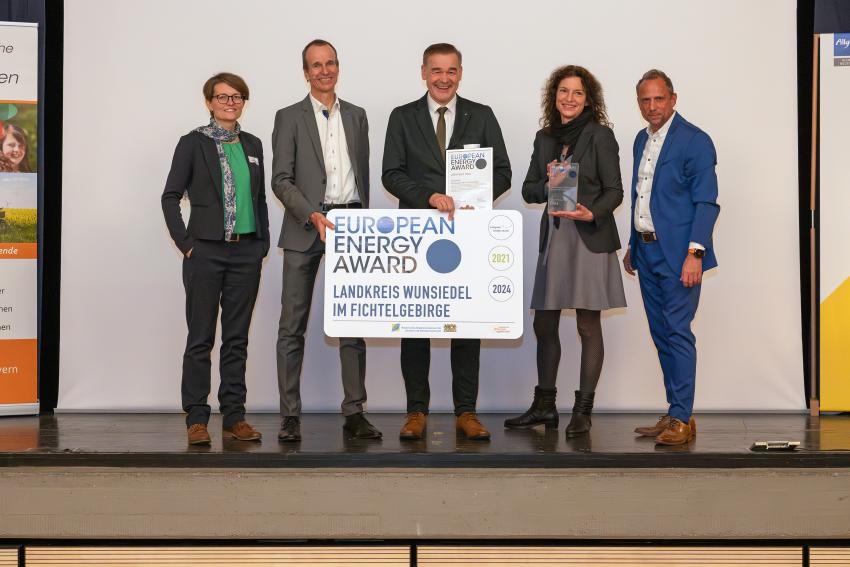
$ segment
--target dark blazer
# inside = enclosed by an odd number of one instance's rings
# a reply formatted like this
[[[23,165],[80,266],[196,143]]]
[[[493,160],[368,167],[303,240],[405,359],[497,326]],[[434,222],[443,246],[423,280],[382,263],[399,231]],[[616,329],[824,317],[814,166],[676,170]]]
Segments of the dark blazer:
[[[623,194],[617,142],[611,129],[591,121],[583,129],[575,145],[571,160],[579,164],[578,201],[593,213],[594,218],[591,222],[575,221],[577,230],[588,249],[596,253],[610,253],[621,247],[613,212],[622,202]],[[548,185],[547,165],[560,153],[559,142],[539,129],[536,135],[530,164],[522,189],[523,199],[529,203],[547,203]],[[543,252],[547,238],[549,223],[548,209],[544,208],[540,229],[539,251]]]
[[[176,245],[184,255],[193,247],[195,239],[220,240],[224,238],[224,213],[222,199],[222,176],[220,163],[214,140],[200,133],[193,131],[180,138],[176,148],[161,200],[165,221],[170,234]],[[239,135],[248,162],[257,235],[263,242],[264,255],[268,252],[270,242],[268,213],[264,185],[264,166],[262,142],[256,137],[244,131]],[[184,224],[180,209],[180,202],[184,193],[188,193],[191,209],[188,227]],[[256,157],[256,163],[250,159]]]
[[[310,248],[318,236],[318,232],[308,221],[311,213],[318,212],[325,197],[327,177],[324,159],[313,107],[309,95],[304,99],[277,112],[272,136],[273,156],[272,189],[285,208],[279,247],[303,252]],[[363,207],[369,208],[369,151],[368,122],[365,110],[340,99],[340,115],[358,194]]]
[[[712,232],[721,207],[717,204],[718,184],[715,169],[717,161],[716,152],[711,139],[706,133],[687,121],[677,113],[673,118],[660,153],[654,173],[650,203],[650,209],[654,228],[667,263],[674,273],[680,273],[688,252],[689,242],[695,242],[704,246],[706,250],[702,265],[704,272],[718,265],[713,247]],[[637,234],[634,227],[634,209],[637,196],[638,169],[648,136],[645,128],[637,134],[633,148],[634,164],[631,193],[632,197],[631,235],[630,242],[633,266],[636,261],[634,254],[640,253],[636,243]]]
[[[382,181],[385,188],[398,199],[400,208],[431,208],[428,201],[433,193],[445,193],[445,159],[440,154],[435,131],[428,107],[426,94],[422,98],[394,109],[389,118],[384,149]],[[492,147],[494,156],[493,183],[493,200],[510,189],[512,173],[509,160],[499,124],[491,108],[468,100],[458,96],[452,137],[446,149],[462,149],[467,144],[478,144],[482,147]]]

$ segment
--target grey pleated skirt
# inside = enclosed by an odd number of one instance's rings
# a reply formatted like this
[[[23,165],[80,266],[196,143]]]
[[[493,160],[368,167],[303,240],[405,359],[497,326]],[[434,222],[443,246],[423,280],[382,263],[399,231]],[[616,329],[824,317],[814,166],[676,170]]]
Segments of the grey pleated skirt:
[[[530,308],[544,310],[574,309],[603,310],[627,306],[617,253],[594,253],[587,248],[577,230],[573,220],[561,218],[558,229],[554,228],[553,217],[549,217],[548,243],[543,252],[539,254]]]

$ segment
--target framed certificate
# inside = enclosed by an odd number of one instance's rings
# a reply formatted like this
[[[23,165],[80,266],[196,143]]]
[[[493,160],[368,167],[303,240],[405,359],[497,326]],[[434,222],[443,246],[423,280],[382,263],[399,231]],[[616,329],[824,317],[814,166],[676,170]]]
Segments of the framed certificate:
[[[493,148],[475,148],[470,149],[446,150],[446,195],[451,196],[455,202],[455,210],[492,210],[493,182]]]

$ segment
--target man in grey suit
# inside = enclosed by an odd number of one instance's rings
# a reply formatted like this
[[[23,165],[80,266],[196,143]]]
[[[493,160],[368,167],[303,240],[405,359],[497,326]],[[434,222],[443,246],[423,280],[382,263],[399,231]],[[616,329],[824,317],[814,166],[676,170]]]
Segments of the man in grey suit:
[[[311,91],[303,100],[277,112],[273,133],[273,166],[272,189],[285,208],[281,237],[278,244],[284,251],[282,305],[277,344],[277,369],[282,420],[279,441],[300,441],[300,385],[306,329],[316,275],[325,250],[325,233],[335,228],[325,215],[331,209],[368,207],[369,191],[369,155],[368,122],[364,109],[340,100],[335,92],[339,69],[336,49],[327,41],[316,39],[307,44],[302,52],[304,74]],[[350,438],[373,439],[383,436],[362,414],[366,398],[365,380],[366,348],[363,338],[340,338],[340,353],[344,397],[341,408],[345,419],[344,431]]]

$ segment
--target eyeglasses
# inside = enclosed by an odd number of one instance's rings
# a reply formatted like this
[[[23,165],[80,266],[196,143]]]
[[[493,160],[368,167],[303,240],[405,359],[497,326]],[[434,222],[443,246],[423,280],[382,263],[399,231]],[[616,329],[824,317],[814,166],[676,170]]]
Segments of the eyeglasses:
[[[229,100],[232,104],[236,105],[243,104],[248,98],[240,94],[231,95],[220,94],[212,96],[219,104],[227,104]]]

